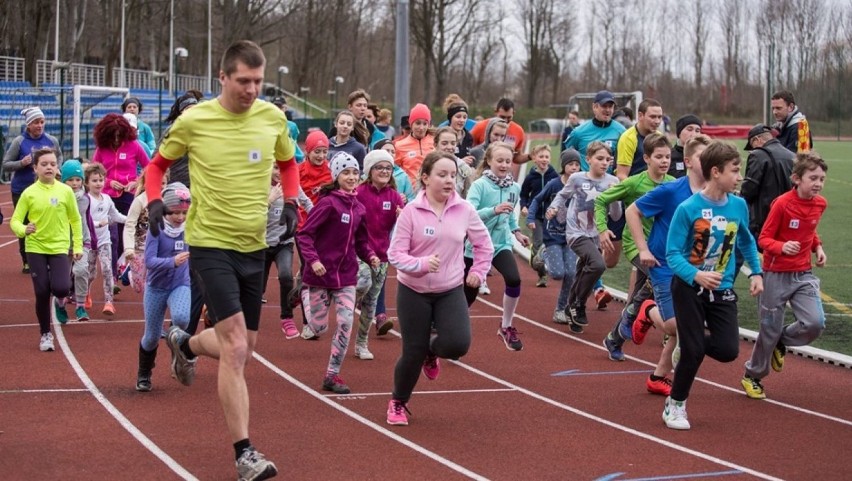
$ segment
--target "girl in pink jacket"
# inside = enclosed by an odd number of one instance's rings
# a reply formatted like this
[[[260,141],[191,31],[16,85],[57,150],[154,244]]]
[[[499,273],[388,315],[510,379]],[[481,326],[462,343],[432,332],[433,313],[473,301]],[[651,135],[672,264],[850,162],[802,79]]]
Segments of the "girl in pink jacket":
[[[407,403],[419,377],[420,369],[429,380],[435,380],[440,372],[439,357],[457,359],[467,353],[471,340],[469,311],[464,295],[463,284],[477,288],[484,279],[490,267],[493,248],[488,231],[474,208],[455,192],[456,160],[452,154],[436,151],[426,155],[420,171],[421,191],[415,199],[404,208],[398,220],[388,253],[389,262],[397,269],[398,290],[397,297],[398,317],[402,333],[402,353],[395,367],[393,393],[387,409],[387,423],[393,425],[408,425]],[[472,245],[474,261],[466,280],[464,276],[465,265],[463,259],[465,236]],[[438,335],[432,336],[431,329],[433,324]]]

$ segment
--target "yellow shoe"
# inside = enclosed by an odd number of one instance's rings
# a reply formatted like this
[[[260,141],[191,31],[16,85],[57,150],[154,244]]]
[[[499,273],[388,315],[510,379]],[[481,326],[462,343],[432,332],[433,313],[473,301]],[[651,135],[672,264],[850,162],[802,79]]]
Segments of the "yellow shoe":
[[[748,397],[752,399],[765,399],[766,397],[764,389],[760,382],[760,380],[751,378],[747,376],[744,376],[741,381],[742,386],[744,389]]]
[[[773,351],[771,359],[771,368],[776,372],[782,372],[784,365],[785,356],[786,352],[786,348],[783,344],[779,343]]]

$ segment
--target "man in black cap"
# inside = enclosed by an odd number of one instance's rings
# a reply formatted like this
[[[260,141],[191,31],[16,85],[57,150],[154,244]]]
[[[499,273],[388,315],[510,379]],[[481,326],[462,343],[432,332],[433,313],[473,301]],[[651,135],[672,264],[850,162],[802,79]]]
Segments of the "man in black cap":
[[[791,189],[792,185],[790,177],[795,159],[795,154],[788,150],[773,136],[770,128],[764,124],[757,124],[748,132],[748,139],[745,149],[750,151],[747,161],[745,177],[741,189],[741,194],[748,204],[749,210],[749,231],[757,238],[768,214],[771,203],[775,198]]]
[[[671,161],[668,172],[668,175],[678,178],[685,176],[687,172],[684,161],[684,147],[691,138],[701,133],[703,123],[701,119],[693,114],[687,114],[676,120],[676,134],[677,140],[671,152]]]

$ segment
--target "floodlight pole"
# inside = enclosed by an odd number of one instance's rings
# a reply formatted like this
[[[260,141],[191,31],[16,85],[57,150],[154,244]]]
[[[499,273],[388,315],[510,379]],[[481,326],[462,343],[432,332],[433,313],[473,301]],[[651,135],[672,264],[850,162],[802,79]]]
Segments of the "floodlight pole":
[[[64,141],[65,129],[65,93],[64,84],[66,71],[70,66],[70,62],[61,63],[57,61],[53,61],[52,71],[60,70],[60,88],[59,92],[60,98],[60,133],[59,144],[62,145]]]
[[[395,90],[395,103],[394,107],[398,119],[407,114],[410,108],[409,45],[409,6],[410,0],[397,0],[396,35]]]
[[[152,72],[151,76],[158,79],[158,112],[159,116],[158,129],[158,139],[162,139],[162,130],[163,118],[162,114],[163,86],[164,79],[167,74],[163,72]]]

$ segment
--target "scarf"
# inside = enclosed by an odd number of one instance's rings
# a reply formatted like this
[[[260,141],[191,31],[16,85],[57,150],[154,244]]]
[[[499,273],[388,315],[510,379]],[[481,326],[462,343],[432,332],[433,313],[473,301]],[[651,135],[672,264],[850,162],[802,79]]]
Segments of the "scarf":
[[[482,172],[482,177],[486,177],[496,184],[500,188],[506,188],[511,186],[515,183],[512,176],[510,172],[502,179],[497,177],[490,169],[487,169]]]
[[[185,222],[176,227],[171,225],[168,221],[164,221],[164,227],[162,231],[165,235],[171,238],[176,238],[184,233],[186,223]]]

